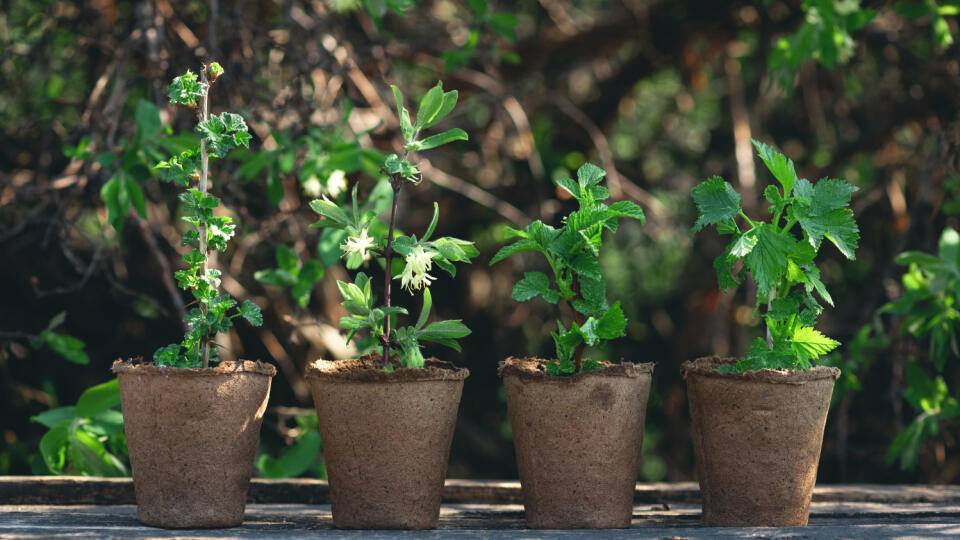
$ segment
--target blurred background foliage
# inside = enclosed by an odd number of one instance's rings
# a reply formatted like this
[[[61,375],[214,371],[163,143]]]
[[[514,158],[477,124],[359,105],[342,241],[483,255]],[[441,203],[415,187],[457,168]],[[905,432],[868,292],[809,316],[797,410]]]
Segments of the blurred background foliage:
[[[643,480],[689,480],[694,475],[680,362],[705,354],[739,355],[758,331],[750,288],[719,294],[711,262],[722,248],[713,236],[692,239],[691,186],[715,174],[735,184],[749,215],[764,209],[761,192],[770,179],[751,157],[751,136],[782,148],[806,178],[842,177],[860,187],[852,203],[863,234],[857,261],[846,263],[830,250],[821,268],[838,307],[827,312],[821,330],[846,344],[829,361],[843,368],[827,428],[820,469],[821,482],[956,482],[960,476],[958,435],[960,252],[956,230],[960,225],[960,66],[955,41],[960,3],[949,1],[782,0],[715,2],[648,0],[275,0],[262,2],[6,0],[0,17],[0,239],[0,474],[127,474],[126,452],[109,366],[116,357],[145,355],[178,337],[185,303],[171,276],[179,261],[179,202],[151,165],[194,143],[189,114],[169,108],[163,89],[172,76],[214,58],[225,67],[229,92],[214,90],[212,109],[242,112],[254,136],[249,152],[238,152],[218,167],[212,190],[243,226],[220,262],[227,292],[263,306],[265,326],[236,328],[222,343],[224,353],[273,362],[279,367],[256,466],[263,477],[324,476],[311,399],[300,373],[309,360],[351,356],[335,323],[342,315],[335,283],[347,271],[337,262],[339,233],[307,228],[316,219],[306,203],[322,194],[342,202],[353,187],[383,192],[377,163],[400,146],[389,83],[417,96],[439,79],[460,93],[461,104],[446,123],[467,130],[471,141],[436,151],[423,165],[425,185],[405,192],[401,228],[423,230],[439,200],[441,233],[474,240],[483,255],[454,278],[440,277],[432,288],[439,317],[462,318],[473,330],[461,355],[435,352],[470,369],[452,449],[450,477],[516,478],[515,461],[496,363],[510,355],[550,353],[551,306],[510,300],[513,278],[537,267],[533,257],[490,268],[485,264],[503,241],[502,226],[555,221],[573,204],[549,183],[589,161],[606,168],[613,199],[637,200],[647,212],[647,225],[626,224],[601,255],[611,300],[620,300],[629,320],[628,337],[589,354],[596,359],[657,361],[640,475]]]

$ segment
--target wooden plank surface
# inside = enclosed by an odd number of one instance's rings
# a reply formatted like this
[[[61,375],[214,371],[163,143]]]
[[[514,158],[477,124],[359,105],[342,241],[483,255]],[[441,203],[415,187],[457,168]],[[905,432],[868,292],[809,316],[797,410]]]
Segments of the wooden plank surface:
[[[661,505],[635,507],[632,527],[626,530],[540,531],[525,529],[522,506],[516,505],[444,504],[438,529],[430,531],[339,531],[332,528],[330,508],[326,505],[274,504],[248,504],[244,525],[233,529],[169,531],[141,526],[136,520],[136,508],[130,505],[90,506],[0,505],[0,538],[91,537],[134,538],[238,538],[254,539],[275,538],[460,538],[464,539],[497,538],[511,539],[580,538],[622,539],[631,538],[804,538],[815,539],[838,538],[960,538],[960,505],[933,503],[881,503],[826,502],[812,504],[810,526],[803,528],[706,528],[699,526],[699,508],[697,504],[679,503],[667,510]]]
[[[135,503],[132,482],[129,478],[115,479],[107,478],[38,476],[0,476],[0,505],[85,505],[89,504],[120,505]],[[960,486],[855,484],[857,485],[820,485],[815,488],[814,502],[842,502],[921,503],[960,504]],[[247,501],[262,504],[303,504],[316,505],[329,503],[329,491],[326,481],[307,479],[288,479],[282,480],[252,479]],[[472,480],[447,479],[443,497],[445,503],[496,504],[522,504],[522,495],[518,481]],[[635,504],[658,504],[699,503],[699,492],[696,482],[680,483],[637,483],[635,495]]]

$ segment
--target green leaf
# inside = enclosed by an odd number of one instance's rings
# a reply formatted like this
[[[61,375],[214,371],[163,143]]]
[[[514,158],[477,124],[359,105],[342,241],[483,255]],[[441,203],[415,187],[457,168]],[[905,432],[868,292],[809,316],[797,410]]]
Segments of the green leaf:
[[[734,219],[740,211],[740,205],[741,197],[730,184],[717,176],[700,184],[693,189],[693,197],[699,212],[699,217],[693,228],[693,232],[697,232],[707,225],[716,224]]]
[[[422,339],[428,340],[441,339],[456,339],[464,337],[472,332],[459,320],[446,320],[432,323],[418,332],[418,336]]]
[[[292,276],[296,277],[299,273],[299,259],[291,248],[284,244],[279,244],[276,249],[276,258],[279,268],[287,272]]]
[[[441,146],[459,140],[468,140],[468,136],[466,132],[459,128],[454,128],[438,134],[430,136],[420,141],[417,148],[420,150],[427,150]]]
[[[308,431],[291,447],[285,451],[277,459],[264,453],[259,457],[256,463],[257,468],[265,478],[272,478],[277,479],[298,477],[316,463],[322,444],[320,435],[315,431]]]
[[[45,342],[52,351],[60,355],[70,362],[83,365],[89,364],[90,360],[88,354],[84,351],[85,343],[77,338],[67,335],[54,333],[49,330],[44,330],[41,335]]]
[[[598,319],[597,328],[597,334],[599,338],[607,340],[622,337],[626,335],[625,330],[627,321],[618,300]]]
[[[415,327],[418,331],[425,325],[429,317],[432,306],[432,296],[428,287],[424,287],[423,292],[423,303],[420,315],[416,323]]]
[[[584,163],[577,171],[578,182],[582,188],[584,188],[598,184],[603,179],[606,174],[603,169],[590,163]]]
[[[75,429],[69,432],[69,440],[68,455],[72,465],[85,475],[111,477],[126,476],[128,473],[125,466],[115,457],[108,452],[99,438],[81,429]]]
[[[639,220],[641,224],[645,223],[645,216],[641,207],[635,203],[628,201],[619,201],[610,205],[608,210],[618,217],[627,217]]]
[[[442,108],[444,97],[442,86],[442,82],[438,82],[437,85],[428,90],[421,100],[418,109],[416,125],[418,128],[422,129],[433,123],[433,121]]]
[[[252,326],[259,327],[263,324],[262,314],[260,308],[250,300],[248,298],[240,305],[238,309],[241,316],[249,322]]]
[[[597,257],[590,253],[585,253],[581,252],[572,259],[568,261],[569,267],[582,276],[596,280],[602,279],[601,268]]]
[[[749,254],[757,244],[758,240],[756,235],[749,232],[736,237],[732,243],[730,249],[730,255],[738,258],[742,258]]]
[[[587,278],[581,276],[578,282],[579,294],[580,298],[576,298],[573,302],[573,307],[581,313],[587,316],[598,316],[603,312],[607,310],[606,293],[606,286],[604,280],[599,280]]]
[[[395,85],[391,85],[391,88],[394,95],[399,119],[400,120],[401,128],[405,141],[409,142],[413,139],[414,129],[410,119],[409,111],[403,106],[403,96],[399,89]]]
[[[92,387],[83,392],[79,398],[75,410],[76,416],[81,418],[94,416],[96,414],[114,407],[120,405],[120,393],[117,379],[112,380]]]
[[[435,230],[438,223],[439,213],[438,205],[435,201],[433,204],[434,208],[433,216],[424,235],[423,236],[422,241],[425,242],[429,240]]]
[[[818,331],[811,327],[798,327],[794,332],[790,340],[791,347],[797,357],[801,362],[814,360],[838,347],[840,343],[832,339],[825,336]]]
[[[179,104],[191,107],[195,107],[203,96],[203,89],[195,74],[188,69],[185,74],[174,78],[172,82],[167,89],[169,100],[171,105],[175,105]]]
[[[291,287],[297,284],[297,279],[286,271],[275,269],[270,269],[266,270],[259,270],[254,273],[254,279],[259,282],[267,285],[285,287]]]
[[[136,133],[135,137],[138,144],[152,139],[160,134],[162,130],[162,123],[159,110],[153,103],[141,99],[137,104],[135,113]]]
[[[147,215],[145,199],[142,191],[136,180],[129,176],[125,178],[125,187],[130,202],[139,216],[144,219],[146,219]]]
[[[792,191],[794,183],[797,181],[797,175],[794,164],[790,159],[770,146],[754,139],[751,140],[763,162],[778,181],[782,185],[784,194],[788,194]]]
[[[222,67],[219,63],[215,62],[210,62],[212,63],[208,66],[213,80],[217,78],[225,72]]]
[[[325,218],[311,225],[311,227],[317,227],[332,226],[338,228],[344,228],[349,225],[355,225],[352,221],[351,217],[334,203],[325,199],[317,199],[310,202],[309,205],[314,212]]]
[[[517,301],[527,301],[539,295],[543,296],[544,300],[554,304],[558,301],[559,296],[557,291],[550,289],[550,281],[548,277],[541,272],[526,272],[521,280],[517,282],[512,291],[512,298]]]
[[[73,420],[76,408],[75,406],[67,406],[48,410],[31,417],[30,420],[41,424],[49,428],[53,428],[60,425]]]
[[[798,184],[797,192],[805,194],[810,203],[799,202],[793,206],[793,214],[807,234],[811,246],[818,250],[823,238],[828,238],[849,259],[855,259],[854,252],[858,246],[859,240],[859,229],[854,219],[852,210],[841,207],[849,202],[849,191],[846,195],[846,202],[841,202],[842,196],[838,199],[836,192],[830,194],[831,188],[821,190],[816,188],[809,190],[805,187],[801,188],[806,180],[801,180]],[[817,186],[822,185],[822,180]]]
[[[772,225],[762,223],[757,225],[756,232],[757,243],[743,260],[758,284],[758,303],[764,302],[777,283],[786,273],[788,264],[788,257],[796,251],[798,243],[796,239],[789,235],[778,230]]]
[[[52,474],[64,474],[64,467],[66,464],[66,456],[68,445],[68,425],[60,425],[49,430],[42,438],[39,444],[40,453],[46,466]]]
[[[100,192],[101,198],[104,202],[107,210],[107,220],[114,228],[118,233],[122,231],[124,223],[129,206],[129,199],[126,187],[125,176],[124,172],[118,172],[107,181],[102,187]]]
[[[492,265],[515,254],[528,251],[539,251],[543,252],[544,248],[534,240],[529,238],[522,238],[515,243],[502,247],[491,260],[489,264]]]

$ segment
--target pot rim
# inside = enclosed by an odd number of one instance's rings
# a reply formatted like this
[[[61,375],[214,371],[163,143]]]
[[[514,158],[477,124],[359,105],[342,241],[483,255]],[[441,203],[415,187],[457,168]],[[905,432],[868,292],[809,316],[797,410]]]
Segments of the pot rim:
[[[434,358],[427,359],[424,368],[415,368],[399,367],[390,372],[379,369],[372,369],[360,367],[347,371],[342,371],[338,368],[345,362],[369,359],[369,357],[362,357],[358,359],[334,360],[319,359],[306,365],[304,377],[308,379],[355,383],[409,383],[435,381],[442,381],[461,382],[468,377],[470,373],[468,369],[455,366],[451,363],[442,362]]]
[[[684,377],[692,375],[741,381],[748,381],[765,382],[777,384],[802,384],[812,381],[828,379],[835,380],[839,378],[841,370],[835,367],[827,366],[814,366],[805,371],[784,369],[776,370],[764,368],[759,370],[740,373],[722,372],[716,371],[715,367],[734,364],[739,360],[733,357],[722,357],[718,355],[712,355],[685,362],[680,367]]]
[[[223,376],[244,373],[272,377],[276,375],[277,371],[273,365],[259,361],[247,360],[226,361],[220,362],[215,366],[204,368],[183,368],[168,366],[159,366],[138,357],[125,360],[119,358],[112,364],[111,371],[116,374],[158,375],[184,377]]]
[[[513,376],[525,381],[537,381],[560,384],[571,384],[588,378],[599,377],[619,377],[636,378],[646,374],[652,376],[655,366],[653,362],[640,363],[624,362],[609,365],[603,369],[586,371],[566,376],[552,376],[535,368],[532,364],[539,366],[556,359],[543,359],[535,357],[516,357],[512,356],[498,363],[498,374],[503,378]]]

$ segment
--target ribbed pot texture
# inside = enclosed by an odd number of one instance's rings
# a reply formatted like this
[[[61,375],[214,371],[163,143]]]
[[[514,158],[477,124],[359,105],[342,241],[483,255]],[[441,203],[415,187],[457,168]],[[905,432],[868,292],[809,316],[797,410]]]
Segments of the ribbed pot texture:
[[[335,527],[347,529],[430,529],[437,525],[452,438],[464,380],[469,373],[466,369],[440,367],[429,361],[424,369],[397,368],[393,373],[382,372],[377,361],[368,358],[335,362],[319,361],[308,366],[306,375],[315,401],[329,482],[333,520]]]
[[[743,373],[721,373],[714,370],[717,366],[734,363],[736,359],[709,357],[683,363],[692,422],[691,429],[703,507],[702,522],[708,526],[805,526],[808,521],[810,504],[815,483],[824,430],[834,384],[841,371],[831,367],[815,367],[808,371],[765,370]]]
[[[119,380],[125,431],[133,474],[138,520],[147,525],[166,528],[216,528],[239,526],[243,520],[247,493],[264,413],[267,405],[272,378],[276,371],[272,366],[253,361],[223,362],[211,369],[182,369],[118,361],[112,366]]]
[[[625,528],[630,526],[653,364],[624,363],[567,377],[551,377],[545,374],[543,360],[510,358],[501,364],[500,372],[503,378],[514,439],[527,523],[529,527],[542,529],[609,528]]]

